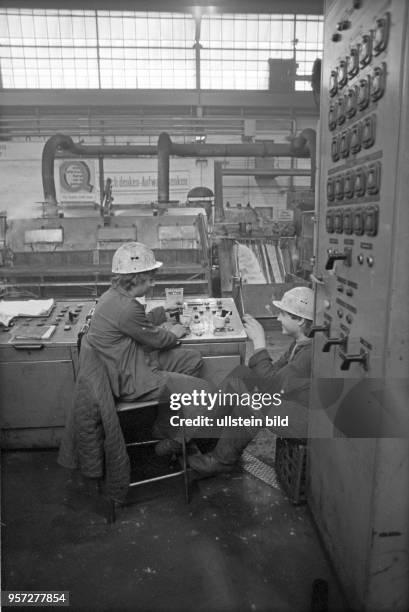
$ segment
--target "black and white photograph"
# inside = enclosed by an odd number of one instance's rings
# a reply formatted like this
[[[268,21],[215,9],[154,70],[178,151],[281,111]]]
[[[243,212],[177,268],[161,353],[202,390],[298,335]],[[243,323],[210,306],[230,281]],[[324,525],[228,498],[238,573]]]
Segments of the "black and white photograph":
[[[409,4],[408,0],[5,0],[0,3],[0,563],[0,609],[69,609],[84,612],[409,612]]]

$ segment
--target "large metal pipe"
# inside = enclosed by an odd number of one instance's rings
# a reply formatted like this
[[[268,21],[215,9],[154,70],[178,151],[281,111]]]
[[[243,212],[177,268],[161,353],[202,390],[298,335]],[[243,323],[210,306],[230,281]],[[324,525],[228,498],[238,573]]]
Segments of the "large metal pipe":
[[[165,203],[169,201],[169,165],[170,155],[189,157],[311,157],[311,165],[315,175],[315,149],[316,135],[314,130],[306,129],[292,143],[286,144],[269,142],[244,144],[209,144],[203,143],[181,144],[172,143],[168,133],[161,133],[158,140],[158,146],[146,145],[90,145],[86,146],[74,143],[70,137],[62,134],[58,134],[50,138],[45,144],[42,158],[42,174],[44,194],[44,199],[51,210],[57,210],[57,206],[54,176],[54,161],[57,151],[81,157],[98,157],[102,156],[113,157],[127,157],[150,156],[158,155],[158,202]]]
[[[157,180],[158,194],[158,203],[165,203],[169,202],[169,176],[170,154],[172,143],[168,134],[164,132],[160,134],[158,141],[158,166],[157,164],[158,172]]]
[[[81,157],[88,157],[97,158],[102,156],[113,157],[120,156],[131,157],[135,157],[143,155],[148,156],[154,156],[157,152],[157,147],[153,145],[92,145],[86,146],[74,143],[71,137],[62,134],[58,134],[48,139],[45,144],[42,155],[42,175],[44,198],[49,207],[57,207],[56,194],[54,176],[54,162],[57,152],[60,152]]]

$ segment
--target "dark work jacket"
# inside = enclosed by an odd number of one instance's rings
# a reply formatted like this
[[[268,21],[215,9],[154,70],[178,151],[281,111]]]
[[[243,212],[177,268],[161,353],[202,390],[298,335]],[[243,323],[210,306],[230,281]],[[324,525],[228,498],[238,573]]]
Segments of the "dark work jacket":
[[[101,296],[96,306],[87,335],[88,342],[97,352],[106,367],[112,391],[115,397],[125,399],[137,398],[160,387],[163,383],[164,374],[157,369],[153,352],[157,350],[168,349],[175,347],[180,343],[174,334],[157,326],[166,320],[165,310],[161,307],[154,309],[147,315],[143,305],[121,288],[112,287]]]
[[[249,361],[248,366],[252,371],[260,380],[259,391],[267,391],[271,393],[282,393],[282,401],[291,401],[307,407],[309,400],[312,355],[311,354],[311,341],[307,340],[299,345],[292,343],[286,352],[275,362],[272,361],[267,350],[263,349],[256,351]]]

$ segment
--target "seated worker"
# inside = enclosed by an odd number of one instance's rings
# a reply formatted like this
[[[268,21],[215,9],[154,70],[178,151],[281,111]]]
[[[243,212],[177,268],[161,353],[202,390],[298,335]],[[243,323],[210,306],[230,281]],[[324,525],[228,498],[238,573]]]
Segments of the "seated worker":
[[[238,403],[230,411],[232,418],[266,417],[288,417],[288,426],[268,426],[274,433],[287,437],[306,437],[308,418],[308,399],[310,386],[311,364],[311,342],[307,335],[313,316],[313,291],[305,287],[297,287],[286,292],[281,301],[272,301],[280,311],[278,318],[282,326],[282,334],[293,337],[293,342],[284,355],[273,364],[266,349],[266,340],[263,328],[251,315],[244,315],[245,328],[249,338],[253,341],[255,351],[250,359],[247,367],[241,366],[232,371],[222,384],[221,390],[228,393],[250,393],[261,392],[270,394],[281,393],[281,405],[273,405],[256,410]],[[190,467],[203,477],[223,472],[230,472],[240,457],[243,450],[259,431],[261,426],[225,427],[213,451],[207,454],[198,454],[190,456],[188,460]]]
[[[140,242],[129,242],[118,248],[112,259],[112,286],[99,299],[90,323],[87,339],[92,348],[96,350],[106,367],[113,396],[124,401],[138,400],[144,401],[164,399],[173,391],[189,392],[197,388],[209,389],[210,385],[198,377],[202,364],[201,354],[195,350],[180,348],[180,339],[186,332],[182,324],[169,324],[164,307],[159,307],[145,314],[145,306],[138,301],[154,283],[155,272],[163,263],[155,260],[154,252]],[[155,437],[164,438],[154,449],[161,455],[179,451],[178,429],[169,425],[169,413],[160,408],[153,430]],[[165,323],[167,328],[161,327]]]

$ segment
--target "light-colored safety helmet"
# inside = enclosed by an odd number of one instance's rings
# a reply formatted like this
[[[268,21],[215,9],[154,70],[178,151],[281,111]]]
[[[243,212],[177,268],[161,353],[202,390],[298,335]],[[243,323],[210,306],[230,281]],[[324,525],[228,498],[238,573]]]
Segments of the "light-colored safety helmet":
[[[145,272],[154,270],[162,266],[162,262],[156,261],[153,251],[143,244],[136,242],[128,242],[119,247],[114,254],[112,261],[112,273],[123,274]]]
[[[295,287],[284,294],[281,300],[273,300],[272,303],[278,308],[289,313],[312,321],[314,317],[314,293],[311,288],[303,287]]]

